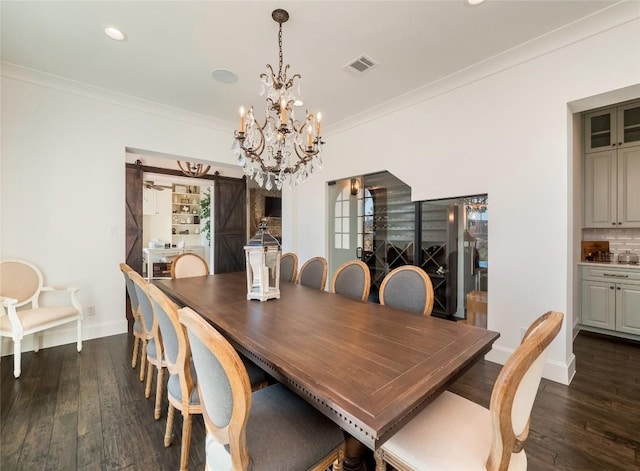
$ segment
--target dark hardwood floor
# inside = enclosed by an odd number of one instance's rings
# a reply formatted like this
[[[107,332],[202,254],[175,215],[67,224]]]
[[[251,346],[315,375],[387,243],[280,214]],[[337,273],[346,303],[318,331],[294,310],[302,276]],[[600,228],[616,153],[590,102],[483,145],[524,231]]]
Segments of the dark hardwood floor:
[[[144,399],[144,387],[130,367],[132,342],[126,334],[84,342],[82,354],[77,354],[75,344],[23,354],[23,375],[16,381],[12,375],[12,355],[2,358],[0,376],[1,411],[0,466],[2,470],[161,470],[177,470],[179,462],[181,417],[177,416],[172,447],[164,448],[163,441],[166,416],[166,396],[161,420],[153,420],[153,397]],[[582,333],[576,339],[574,348],[577,359],[577,374],[569,388],[543,379],[532,414],[530,436],[526,447],[530,470],[640,470],[640,345]],[[451,390],[488,407],[492,386],[501,366],[482,360],[456,382]],[[204,427],[201,417],[195,417],[189,465],[191,469],[204,469]]]

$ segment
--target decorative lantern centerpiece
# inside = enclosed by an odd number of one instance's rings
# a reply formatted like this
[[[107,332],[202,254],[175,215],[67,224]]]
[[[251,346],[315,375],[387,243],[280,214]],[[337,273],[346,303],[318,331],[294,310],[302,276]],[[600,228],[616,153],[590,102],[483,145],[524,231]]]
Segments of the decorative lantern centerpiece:
[[[256,299],[263,301],[274,298],[279,299],[280,295],[279,285],[280,281],[280,268],[281,248],[279,242],[268,232],[266,224],[266,220],[262,219],[260,223],[258,232],[249,241],[245,247],[247,286],[247,299]]]

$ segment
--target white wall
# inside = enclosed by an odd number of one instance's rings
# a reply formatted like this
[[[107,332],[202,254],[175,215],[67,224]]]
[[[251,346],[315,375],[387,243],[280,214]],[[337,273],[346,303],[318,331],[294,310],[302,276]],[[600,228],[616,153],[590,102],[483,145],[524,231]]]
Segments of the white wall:
[[[117,265],[125,260],[125,148],[160,150],[168,154],[206,161],[215,157],[217,161],[232,164],[230,149],[232,129],[225,129],[201,117],[114,95],[89,87],[76,87],[46,76],[3,64],[1,85],[2,101],[1,222],[0,257],[29,259],[43,270],[46,283],[78,285],[83,306],[95,305],[96,315],[85,318],[83,329],[85,339],[126,332],[124,281]],[[55,345],[74,341],[73,327],[61,327],[55,335],[44,335],[44,346]],[[31,339],[25,339],[24,350],[32,349]]]
[[[489,327],[502,333],[489,357],[502,362],[519,341],[521,329],[549,308],[566,312],[571,327],[574,315],[573,290],[574,263],[571,242],[576,239],[573,221],[572,130],[568,104],[640,83],[640,26],[637,16],[630,22],[603,21],[598,32],[545,55],[536,54],[506,66],[499,72],[482,63],[480,74],[474,69],[464,73],[477,78],[469,83],[457,76],[422,90],[419,98],[403,97],[401,111],[376,110],[380,117],[326,136],[325,169],[296,189],[283,191],[283,234],[286,251],[297,251],[302,262],[312,256],[326,255],[326,181],[387,169],[411,185],[417,200],[488,192],[491,201]],[[96,315],[85,319],[84,337],[89,338],[124,332],[124,284],[117,264],[124,260],[124,148],[144,149],[199,160],[211,160],[234,165],[229,149],[233,123],[227,129],[204,118],[36,74],[2,64],[2,128],[0,256],[26,258],[41,267],[48,282],[78,284],[83,305],[96,305]],[[571,329],[564,328],[551,350],[546,376],[567,383],[572,373]],[[64,329],[56,338],[45,338],[45,346],[73,341],[73,332]],[[619,101],[633,97],[623,92]]]
[[[327,137],[324,170],[295,190],[296,206],[287,207],[299,227],[306,228],[287,250],[298,251],[301,260],[326,253],[327,240],[324,219],[317,216],[326,214],[326,181],[387,169],[411,186],[413,199],[419,200],[488,193],[491,210],[490,222],[488,328],[502,333],[488,358],[502,363],[519,343],[523,329],[546,310],[562,311],[568,316],[565,326],[550,349],[545,376],[567,384],[573,375],[572,328],[576,314],[573,293],[575,271],[574,267],[573,128],[568,104],[584,98],[637,84],[640,80],[640,20],[636,19],[538,57],[527,58],[500,71],[445,91],[441,83],[432,96],[398,111]],[[294,233],[285,235],[287,241]]]

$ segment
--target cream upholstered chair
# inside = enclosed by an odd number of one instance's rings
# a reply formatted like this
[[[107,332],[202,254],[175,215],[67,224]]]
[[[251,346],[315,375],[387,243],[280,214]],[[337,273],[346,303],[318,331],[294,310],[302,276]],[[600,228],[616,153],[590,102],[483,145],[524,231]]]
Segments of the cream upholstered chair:
[[[70,286],[44,286],[42,274],[36,266],[26,261],[20,260],[5,260],[0,263],[0,301],[3,308],[0,314],[0,337],[9,337],[13,339],[14,347],[14,375],[17,379],[21,373],[21,342],[25,335],[36,334],[34,352],[39,350],[43,331],[71,322],[76,322],[77,330],[77,349],[79,353],[82,348],[82,331],[81,324],[83,316],[82,308],[77,297],[78,288]],[[39,300],[42,292],[69,292],[71,305],[39,306]],[[18,309],[30,304],[30,309]]]
[[[370,290],[370,282],[371,278],[369,268],[366,263],[360,260],[350,260],[341,265],[336,271],[332,279],[330,290],[334,293],[340,294],[353,299],[363,301],[367,300]]]
[[[133,270],[129,275],[133,282],[139,304],[141,314],[140,319],[143,331],[146,338],[146,351],[141,354],[146,357],[147,369],[146,374],[145,397],[149,399],[151,392],[153,372],[152,369],[155,365],[157,371],[156,380],[156,392],[154,413],[154,417],[157,421],[161,415],[162,392],[164,385],[164,369],[167,365],[164,356],[163,340],[160,335],[157,319],[152,306],[151,301],[149,288],[152,286],[140,275]],[[143,381],[145,377],[145,362],[141,361],[140,381]]]
[[[288,282],[295,282],[296,274],[297,276],[298,259],[296,254],[290,252],[282,255],[280,262],[280,280]]]
[[[144,364],[147,338],[142,325],[140,308],[134,283],[129,274],[134,270],[125,263],[120,263],[120,268],[123,274],[125,281],[126,289],[129,299],[132,314],[134,319],[133,330],[134,341],[132,357],[132,368],[136,368],[139,350],[142,350],[141,368],[144,368]]]
[[[198,314],[189,308],[179,310],[180,320],[186,327],[198,376],[198,387],[202,400],[206,431],[206,471],[273,470],[325,470],[334,462],[334,471],[342,470],[344,435],[340,428],[298,396],[279,383],[251,393],[247,372],[242,361],[229,342]]]
[[[379,296],[380,304],[385,305],[402,310],[428,316],[432,312],[434,300],[434,293],[433,286],[429,277],[425,271],[418,267],[411,265],[405,265],[394,269],[386,275],[380,287]]]
[[[297,280],[298,284],[308,287],[324,290],[326,285],[327,277],[327,262],[325,258],[321,257],[315,257],[306,261],[301,268]]]
[[[375,453],[378,471],[385,470],[385,461],[398,470],[442,471],[477,470],[482,471],[527,470],[527,458],[523,448],[528,436],[531,409],[536,396],[545,362],[547,348],[559,331],[564,317],[562,313],[550,311],[541,316],[529,327],[520,345],[507,360],[494,384],[489,410],[455,394],[445,391],[379,448]]]
[[[199,276],[205,276],[209,274],[209,270],[207,262],[197,254],[189,252],[182,253],[174,259],[171,264],[171,278],[174,279]]]

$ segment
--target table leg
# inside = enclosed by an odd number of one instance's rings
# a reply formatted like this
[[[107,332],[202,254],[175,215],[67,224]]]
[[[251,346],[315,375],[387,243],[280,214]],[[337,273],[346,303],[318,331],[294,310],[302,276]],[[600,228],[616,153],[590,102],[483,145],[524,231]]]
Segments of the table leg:
[[[346,435],[345,443],[346,442],[343,465],[343,471],[366,471],[366,464],[364,461],[364,454],[367,449],[363,444],[351,436]]]

